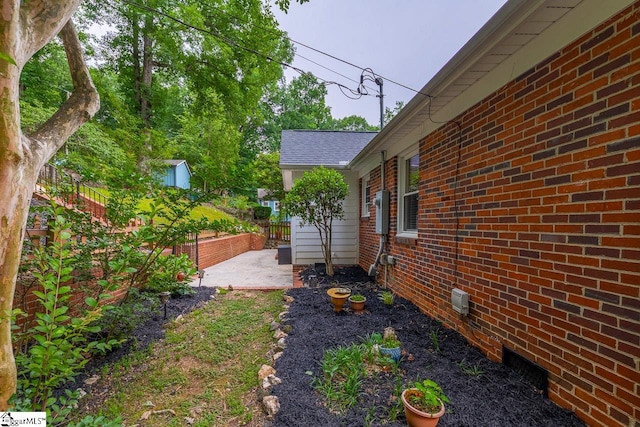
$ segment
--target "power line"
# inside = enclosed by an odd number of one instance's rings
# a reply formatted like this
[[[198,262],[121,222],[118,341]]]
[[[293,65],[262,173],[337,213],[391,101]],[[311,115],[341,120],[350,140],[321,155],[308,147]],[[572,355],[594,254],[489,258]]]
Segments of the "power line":
[[[362,71],[369,69],[368,67],[362,67],[333,55],[293,39],[288,36],[283,36],[291,42],[316,52]],[[432,97],[432,95],[427,94],[403,84],[376,73],[375,76],[382,78],[385,81],[396,85],[411,91],[428,97]],[[243,21],[244,23],[251,24],[266,31],[272,31],[272,30],[252,23],[241,17],[228,13],[225,11],[220,11],[220,12],[237,20]],[[341,76],[347,78],[341,74],[335,71],[310,60],[301,55],[296,52],[294,55],[298,56]]]
[[[139,9],[147,11],[165,17],[186,27],[199,32],[205,33],[217,38],[230,45],[264,58],[269,61],[279,64],[284,67],[288,67],[302,75],[313,74],[290,64],[276,59],[270,56],[251,48],[244,46],[229,38],[223,35],[218,31],[214,31],[199,27],[191,24],[157,9],[142,5],[129,0],[121,0],[121,1]],[[352,99],[358,99],[364,95],[368,95],[368,93],[361,93],[337,82],[325,80],[318,76],[314,76],[326,85],[337,85],[343,94]],[[344,89],[354,96],[353,98],[345,94]],[[329,69],[331,71],[341,75],[334,71]]]

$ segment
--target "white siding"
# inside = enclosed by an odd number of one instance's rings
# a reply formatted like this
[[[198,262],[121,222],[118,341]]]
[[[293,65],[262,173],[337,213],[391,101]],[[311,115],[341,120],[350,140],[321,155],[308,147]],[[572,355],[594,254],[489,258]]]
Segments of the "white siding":
[[[343,220],[339,221],[334,220],[332,236],[332,251],[335,255],[331,257],[335,265],[356,265],[358,258],[359,202],[359,183],[357,174],[349,171],[340,171],[344,175],[349,188],[349,193],[344,202],[345,215]],[[292,264],[297,265],[306,265],[324,262],[318,230],[313,226],[300,226],[300,219],[295,217],[291,221]],[[294,182],[301,176],[303,172],[294,172]]]

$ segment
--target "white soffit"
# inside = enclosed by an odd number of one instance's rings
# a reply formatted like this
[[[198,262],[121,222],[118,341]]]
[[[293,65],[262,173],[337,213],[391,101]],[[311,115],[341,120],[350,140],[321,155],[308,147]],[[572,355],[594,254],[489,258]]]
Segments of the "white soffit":
[[[351,163],[358,164],[362,158],[377,149],[387,149],[389,159],[440,126],[430,121],[430,117],[437,122],[450,120],[504,85],[611,16],[633,3],[633,0],[510,0],[452,59],[421,91],[434,96],[430,106],[427,97],[418,93],[388,125]]]

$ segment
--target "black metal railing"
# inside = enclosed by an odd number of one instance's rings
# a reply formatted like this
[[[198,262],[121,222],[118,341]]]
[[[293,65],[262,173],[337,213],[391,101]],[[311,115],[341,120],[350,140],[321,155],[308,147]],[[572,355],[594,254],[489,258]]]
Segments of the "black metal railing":
[[[48,163],[41,169],[38,180],[38,185],[45,190],[48,194],[61,200],[68,205],[72,205],[81,211],[89,213],[96,218],[106,220],[106,209],[107,197],[91,187],[84,185],[76,178],[52,165]]]

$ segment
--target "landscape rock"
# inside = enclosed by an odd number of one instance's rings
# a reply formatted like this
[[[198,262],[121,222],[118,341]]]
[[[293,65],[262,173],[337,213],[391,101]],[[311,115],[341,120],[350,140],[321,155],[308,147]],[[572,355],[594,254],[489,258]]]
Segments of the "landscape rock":
[[[260,369],[258,373],[258,379],[259,381],[263,381],[264,379],[270,375],[275,375],[276,371],[272,366],[266,365],[263,364]]]
[[[288,295],[284,295],[283,297],[283,301],[288,304],[290,304],[296,300],[292,297]]]
[[[272,374],[264,378],[262,384],[263,389],[268,389],[275,385],[281,384],[282,380],[274,375]]]
[[[262,401],[263,408],[269,418],[273,418],[277,413],[280,409],[280,404],[278,398],[275,396],[270,395],[264,397]]]
[[[89,378],[85,380],[84,379],[84,384],[89,385],[91,385],[97,382],[100,378],[100,376],[96,375],[94,375]]]
[[[278,340],[284,338],[286,338],[288,335],[283,331],[279,329],[277,330],[276,330],[273,336],[274,339]]]

